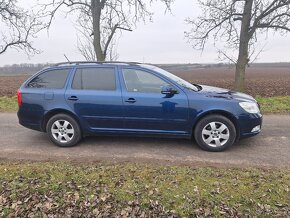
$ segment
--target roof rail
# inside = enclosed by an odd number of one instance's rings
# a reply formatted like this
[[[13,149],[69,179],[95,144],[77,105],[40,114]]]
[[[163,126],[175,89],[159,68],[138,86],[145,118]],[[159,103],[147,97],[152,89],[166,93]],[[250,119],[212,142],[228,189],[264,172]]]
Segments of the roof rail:
[[[116,63],[124,64],[135,65],[140,64],[142,63],[134,62],[130,62],[114,61],[71,61],[69,62],[62,62],[54,64],[54,66],[66,65],[73,64],[77,65],[86,64],[118,64]]]

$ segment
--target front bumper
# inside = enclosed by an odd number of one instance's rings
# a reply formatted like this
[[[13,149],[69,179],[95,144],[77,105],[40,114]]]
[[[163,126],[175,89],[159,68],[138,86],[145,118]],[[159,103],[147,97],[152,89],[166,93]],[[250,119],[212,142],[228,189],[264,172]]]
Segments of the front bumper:
[[[240,139],[249,137],[254,136],[260,133],[262,129],[263,117],[261,113],[257,113],[259,114],[245,114],[239,117],[238,122],[239,122],[240,132]]]

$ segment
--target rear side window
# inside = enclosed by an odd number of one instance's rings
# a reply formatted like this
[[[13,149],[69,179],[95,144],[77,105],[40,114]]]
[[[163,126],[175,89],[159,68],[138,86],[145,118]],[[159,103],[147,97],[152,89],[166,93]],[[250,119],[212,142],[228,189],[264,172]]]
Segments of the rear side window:
[[[57,70],[53,70],[47,71],[37,76],[32,80],[28,83],[27,87],[30,88],[39,88],[56,89],[60,89],[64,88],[65,83],[70,69],[61,69]]]
[[[73,89],[94,90],[102,90],[107,91],[112,90],[116,90],[116,83],[115,72],[114,68],[85,68],[83,69],[78,69],[75,74],[72,86]]]

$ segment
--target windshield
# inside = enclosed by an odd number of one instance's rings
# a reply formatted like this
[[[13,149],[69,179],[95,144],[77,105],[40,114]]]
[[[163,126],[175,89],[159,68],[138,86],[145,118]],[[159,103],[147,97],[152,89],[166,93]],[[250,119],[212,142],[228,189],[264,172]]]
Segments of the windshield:
[[[177,83],[183,87],[194,91],[198,91],[200,90],[200,86],[196,85],[194,85],[190,83],[185,80],[182,79],[177,76],[170,73],[162,69],[155,66],[147,65],[142,65],[142,67],[153,70],[161,74]]]

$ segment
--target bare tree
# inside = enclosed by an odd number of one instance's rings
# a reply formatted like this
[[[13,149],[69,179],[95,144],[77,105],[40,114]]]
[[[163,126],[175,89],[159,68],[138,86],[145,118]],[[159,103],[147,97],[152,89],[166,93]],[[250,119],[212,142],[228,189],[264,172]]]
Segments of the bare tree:
[[[78,39],[77,46],[80,53],[87,61],[95,61],[97,60],[96,53],[94,47],[94,34],[92,16],[82,16],[84,15],[78,17],[80,18],[77,21]],[[115,33],[111,40],[107,49],[106,50],[106,59],[110,61],[115,61],[118,59],[118,55],[115,48],[117,44],[117,37]],[[106,40],[108,37],[106,32],[104,32],[100,35],[102,35],[102,45],[106,45]]]
[[[79,51],[84,58],[88,61],[93,61],[97,60],[96,54],[94,48],[93,28],[92,25],[92,17],[90,16],[80,16],[80,18],[82,18],[77,20],[78,40],[77,46]]]
[[[78,27],[82,30],[80,35],[84,36],[84,42],[79,38],[78,46],[83,56],[87,59],[91,59],[95,58],[99,61],[105,61],[109,57],[113,58],[114,54],[114,50],[112,46],[117,32],[120,31],[131,31],[132,26],[136,25],[137,22],[141,20],[145,21],[148,16],[151,20],[152,14],[146,7],[154,1],[159,1],[157,0],[52,0],[52,2],[45,4],[43,10],[46,11],[50,19],[48,23],[48,27],[50,26],[56,14],[62,7],[66,7],[69,9],[68,13],[78,13],[78,20],[77,18]],[[167,9],[169,9],[171,4],[175,0],[158,0],[164,3]],[[91,44],[90,42],[92,42],[95,54],[92,53]],[[113,54],[108,54],[111,50]]]
[[[252,54],[260,34],[266,33],[270,30],[284,34],[288,33],[290,30],[290,0],[198,0],[202,10],[202,15],[195,20],[187,18],[187,23],[193,26],[192,27],[191,31],[185,33],[194,48],[203,49],[208,39],[213,38],[215,42],[226,42],[227,48],[238,50],[238,56],[236,60],[234,60],[236,66],[235,77],[235,90],[244,91],[245,87],[245,72],[250,60],[251,52]]]
[[[16,5],[16,0],[0,0],[0,27],[1,25],[0,34],[0,55],[7,51],[7,49],[12,48],[24,50],[28,54],[34,53],[38,53],[39,51],[33,47],[31,39],[35,37],[38,32],[43,28],[42,24],[32,12],[29,12],[21,8]]]

